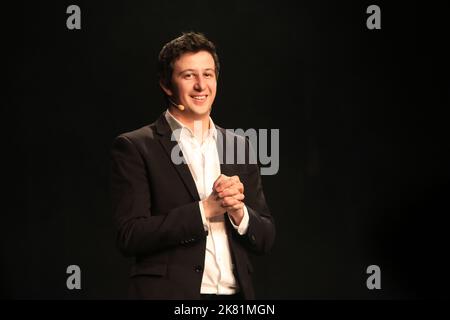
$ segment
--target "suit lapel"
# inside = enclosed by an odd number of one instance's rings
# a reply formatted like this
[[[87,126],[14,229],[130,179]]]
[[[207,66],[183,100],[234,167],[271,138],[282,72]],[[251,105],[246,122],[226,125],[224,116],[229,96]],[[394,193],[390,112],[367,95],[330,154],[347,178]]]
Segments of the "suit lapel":
[[[218,132],[218,136],[216,144],[219,155],[220,163],[220,167],[221,173],[228,176],[232,176],[236,173],[236,169],[234,164],[227,164],[226,161],[227,147],[226,149],[227,143],[227,138],[230,138],[227,134],[226,130],[216,125],[216,128]]]
[[[220,168],[221,174],[228,175],[226,176],[231,176],[235,175],[236,169],[233,164],[226,164],[226,144],[227,138],[231,138],[227,134],[226,130],[216,125],[216,128],[218,132],[218,135],[216,143],[219,156],[220,164]],[[233,238],[232,230],[234,229],[226,213],[225,218],[225,228],[229,241],[231,253],[235,257],[234,250],[235,252],[234,246],[234,242],[230,240]]]
[[[172,141],[171,136],[172,132],[168,123],[167,122],[163,113],[157,121],[156,125],[157,131],[161,136],[160,141],[170,160],[173,148],[177,146],[177,141]],[[201,201],[194,181],[188,166],[184,160],[181,164],[176,164],[171,161],[172,165],[174,166],[186,187],[192,196],[196,201]]]

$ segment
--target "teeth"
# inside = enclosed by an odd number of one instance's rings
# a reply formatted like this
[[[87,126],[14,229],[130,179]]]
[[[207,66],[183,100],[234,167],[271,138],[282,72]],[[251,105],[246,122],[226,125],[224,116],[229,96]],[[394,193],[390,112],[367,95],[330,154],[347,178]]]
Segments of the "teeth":
[[[204,96],[194,96],[191,98],[193,98],[197,100],[202,100],[206,99],[206,98],[205,94]]]

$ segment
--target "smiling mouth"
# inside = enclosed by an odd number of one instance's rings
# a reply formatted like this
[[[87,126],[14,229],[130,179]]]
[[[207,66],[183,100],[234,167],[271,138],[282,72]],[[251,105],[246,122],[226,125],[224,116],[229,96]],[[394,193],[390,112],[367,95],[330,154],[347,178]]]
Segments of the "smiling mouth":
[[[208,95],[198,95],[194,96],[191,96],[192,99],[193,97],[193,99],[198,101],[202,101],[206,100],[207,96]]]

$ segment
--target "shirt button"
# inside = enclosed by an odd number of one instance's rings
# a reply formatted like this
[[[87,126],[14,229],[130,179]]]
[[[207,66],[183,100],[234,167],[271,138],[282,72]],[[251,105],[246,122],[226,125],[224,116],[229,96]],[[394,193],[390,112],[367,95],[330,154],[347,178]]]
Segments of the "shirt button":
[[[196,266],[194,266],[194,268],[195,272],[199,273],[202,272],[203,269],[202,266],[198,265]]]

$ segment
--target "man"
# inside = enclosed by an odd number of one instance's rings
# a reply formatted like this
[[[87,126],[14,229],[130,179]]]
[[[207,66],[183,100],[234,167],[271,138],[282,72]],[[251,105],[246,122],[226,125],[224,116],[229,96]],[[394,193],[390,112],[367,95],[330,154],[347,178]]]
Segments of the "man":
[[[130,297],[142,299],[255,299],[251,277],[252,267],[247,253],[265,254],[272,246],[275,235],[274,223],[265,200],[258,165],[225,160],[226,154],[234,150],[222,147],[232,140],[245,143],[245,154],[251,153],[248,141],[230,133],[215,125],[209,115],[215,96],[220,65],[215,47],[203,34],[190,32],[172,40],[163,47],[159,56],[159,71],[160,85],[167,99],[169,107],[154,123],[116,138],[112,150],[112,203],[118,230],[117,240],[118,246],[125,255],[136,257],[131,272]]]

